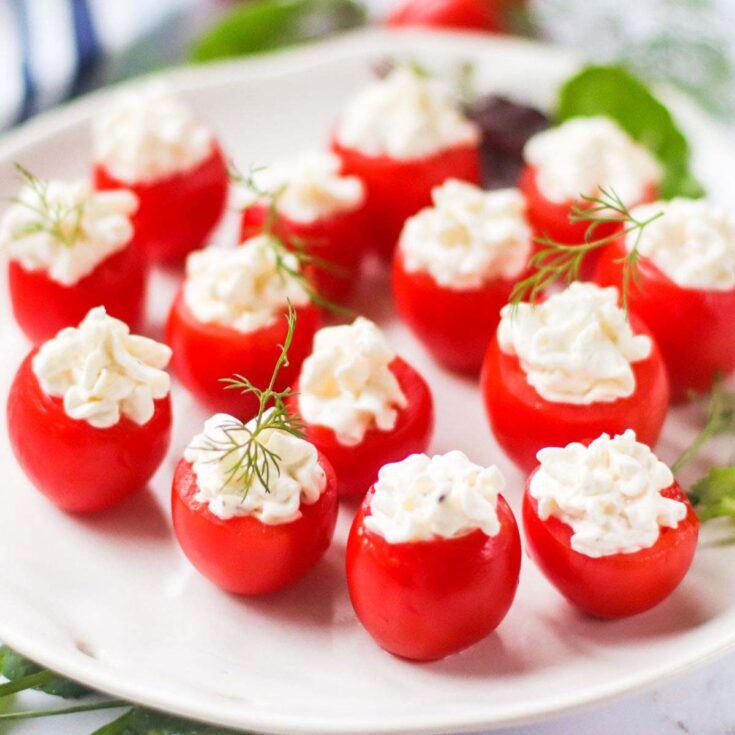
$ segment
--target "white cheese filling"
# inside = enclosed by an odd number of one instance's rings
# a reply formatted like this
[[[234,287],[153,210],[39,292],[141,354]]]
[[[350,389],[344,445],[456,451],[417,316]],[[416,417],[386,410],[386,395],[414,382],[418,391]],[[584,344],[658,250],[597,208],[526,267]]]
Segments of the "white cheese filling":
[[[466,535],[478,529],[490,537],[497,535],[501,527],[497,514],[497,499],[506,484],[497,466],[484,468],[471,462],[461,451],[455,451],[431,457],[424,454],[414,454],[399,462],[381,467],[370,503],[370,514],[365,519],[365,526],[391,543],[403,543],[432,540],[438,538],[454,538]]]
[[[119,190],[95,192],[87,182],[51,180],[25,185],[20,191],[15,203],[8,209],[0,223],[0,246],[11,259],[20,263],[27,271],[44,271],[50,279],[64,286],[72,286],[94,271],[99,264],[128,245],[135,234],[131,219],[138,206],[137,197],[131,191]]]
[[[495,279],[511,279],[517,277],[526,266],[532,246],[532,234],[525,217],[525,200],[517,189],[485,191],[473,185],[456,180],[449,180],[432,192],[434,207],[424,209],[406,222],[400,240],[400,248],[405,269],[409,272],[426,272],[441,286],[457,290],[476,289]]]
[[[63,398],[64,411],[73,419],[86,421],[93,427],[102,429],[117,425],[122,415],[139,425],[145,425],[155,413],[155,400],[164,398],[170,391],[170,378],[165,369],[171,357],[171,348],[147,337],[132,334],[125,323],[107,315],[103,306],[90,311],[78,327],[65,328],[53,338],[42,345],[32,361],[32,369],[43,391],[48,395]]]
[[[148,183],[189,171],[205,160],[213,150],[214,138],[211,129],[195,117],[192,112],[161,83],[152,82],[135,86],[117,94],[104,108],[95,121],[93,128],[94,161],[103,165],[116,179],[130,183]]]
[[[426,157],[453,147],[476,144],[479,140],[479,129],[463,115],[456,97],[449,86],[438,79],[423,75],[404,67],[397,67],[383,79],[373,82],[354,98],[343,113],[338,125],[337,140],[342,146],[356,150],[368,156],[387,156],[394,159],[405,160]]]
[[[341,175],[341,160],[334,154],[323,152],[306,152],[292,159],[284,160],[253,172],[252,177],[255,190],[242,186],[239,190],[239,204],[243,209],[262,201],[262,195],[276,196],[278,213],[290,220],[301,223],[310,223],[359,208],[364,200],[364,186],[358,177]]]
[[[582,195],[596,196],[601,188],[614,191],[626,205],[632,206],[642,201],[648,187],[658,184],[662,176],[661,166],[647,148],[634,140],[612,119],[600,116],[571,118],[557,127],[538,133],[527,142],[524,151],[525,161],[536,170],[538,188],[547,200],[561,204],[578,198]]]
[[[651,222],[642,232],[638,248],[640,254],[651,260],[665,275],[682,288],[718,291],[729,291],[735,288],[735,216],[731,209],[718,206],[705,200],[677,198],[670,201],[640,206],[633,211],[633,217],[647,219],[662,211],[665,215]],[[631,250],[636,240],[632,233],[626,237],[626,247]]]
[[[244,516],[252,516],[269,525],[288,523],[301,517],[301,504],[310,505],[318,501],[327,484],[326,475],[320,463],[317,449],[308,442],[282,430],[264,428],[256,440],[271,454],[267,455],[269,467],[267,487],[254,474],[248,486],[243,476],[248,441],[256,427],[256,418],[245,424],[228,414],[216,414],[206,421],[202,433],[194,437],[184,453],[185,460],[191,463],[197,482],[198,490],[194,497],[196,501],[207,505],[210,512],[224,520]],[[279,457],[276,465],[272,455]],[[263,416],[266,421],[270,411]]]
[[[279,266],[276,252],[267,236],[257,236],[235,248],[229,249],[210,247],[190,254],[187,259],[183,294],[185,303],[197,320],[203,323],[217,323],[245,333],[268,326],[284,314],[289,300],[295,307],[309,304],[309,297],[302,283]],[[299,271],[299,261],[291,253],[282,253],[280,257],[288,269]]]
[[[308,424],[328,427],[334,431],[339,442],[347,447],[360,444],[368,430],[390,431],[396,426],[398,411],[407,405],[407,400],[390,366],[396,356],[378,325],[360,316],[352,324],[324,328],[316,332],[312,354],[303,362],[299,380],[299,411]]]
[[[659,538],[660,528],[669,527],[674,528],[687,516],[687,507],[683,502],[662,496],[661,491],[671,486],[674,480],[671,470],[645,445],[637,441],[634,430],[614,437],[604,434],[587,446],[574,442],[563,448],[545,448],[537,454],[541,466],[530,481],[529,492],[538,504],[538,514],[542,521],[554,516],[572,528],[571,546],[573,550],[593,558],[617,554],[633,553],[654,545]]]
[[[623,309],[618,306],[617,288],[601,288],[591,283],[576,282],[536,306],[523,302],[514,309],[510,304],[503,307],[497,336],[500,348],[504,353],[517,356],[528,382],[542,398],[552,402],[587,405],[599,402],[610,402],[633,395],[637,381],[631,364],[648,358],[652,351],[652,341],[648,336],[634,334]]]

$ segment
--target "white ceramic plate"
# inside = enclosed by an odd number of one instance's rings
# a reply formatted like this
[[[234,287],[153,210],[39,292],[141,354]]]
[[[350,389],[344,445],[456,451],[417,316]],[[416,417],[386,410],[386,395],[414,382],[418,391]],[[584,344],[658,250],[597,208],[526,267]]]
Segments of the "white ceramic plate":
[[[462,654],[430,665],[411,665],[381,651],[358,624],[349,605],[342,568],[345,537],[352,509],[343,509],[335,541],[325,560],[300,584],[268,599],[242,600],[223,594],[195,572],[179,551],[169,522],[168,495],[173,466],[189,438],[198,430],[205,415],[180,391],[175,392],[175,435],[171,454],[148,490],[104,516],[82,519],[60,513],[32,488],[12,458],[6,435],[0,441],[3,478],[0,509],[0,639],[46,665],[97,688],[141,703],[216,723],[278,733],[389,733],[466,731],[541,718],[631,692],[724,651],[735,641],[735,548],[702,543],[690,575],[672,598],[655,610],[628,621],[601,624],[576,614],[525,559],[516,603],[496,634]],[[176,71],[168,75],[173,86],[217,127],[227,151],[244,167],[325,143],[330,127],[346,98],[370,77],[369,64],[387,54],[445,66],[469,59],[477,63],[480,89],[496,89],[545,106],[552,102],[557,84],[575,67],[574,59],[556,49],[519,41],[421,33],[389,34],[373,31],[258,60]],[[477,462],[497,462],[508,479],[507,498],[517,508],[524,478],[505,460],[490,436],[475,385],[436,368],[393,315],[387,288],[368,278],[361,309],[386,327],[394,344],[428,378],[437,401],[438,428],[432,448],[436,453],[459,447]],[[104,92],[38,119],[0,142],[0,196],[11,195],[16,188],[11,163],[16,160],[43,176],[84,174],[89,163],[88,118],[106,100]],[[695,146],[698,173],[720,198],[734,198],[735,151],[721,130],[684,100],[670,95],[670,101]],[[14,371],[28,347],[13,323],[4,287],[0,315],[0,385],[3,402]],[[659,451],[670,460],[693,434],[697,413],[690,408],[672,413]],[[152,334],[159,334],[175,279],[158,274],[151,294]]]

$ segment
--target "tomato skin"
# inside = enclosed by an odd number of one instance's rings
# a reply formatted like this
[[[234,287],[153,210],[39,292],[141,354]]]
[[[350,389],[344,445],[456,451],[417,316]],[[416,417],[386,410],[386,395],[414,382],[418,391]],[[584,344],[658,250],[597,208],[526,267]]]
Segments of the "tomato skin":
[[[467,648],[488,635],[499,625],[511,607],[518,584],[521,559],[520,537],[514,516],[502,496],[498,498],[498,512],[501,528],[497,536],[489,537],[479,529],[459,538],[392,544],[364,526],[372,494],[372,488],[353,522],[347,543],[346,564],[348,588],[353,607],[362,624],[381,647],[399,657],[419,661],[437,660]]]
[[[457,290],[439,285],[431,274],[422,271],[408,272],[405,268],[403,255],[399,245],[394,256],[392,277],[393,293],[399,315],[422,342],[435,359],[449,369],[454,371],[475,374],[479,371],[489,343],[498,326],[501,308],[507,304],[514,285],[512,280],[500,279],[489,282],[478,288]]]
[[[51,338],[65,327],[78,325],[92,308],[104,305],[110,315],[126,322],[133,332],[139,331],[143,325],[147,284],[147,267],[133,240],[129,245],[101,262],[92,272],[71,286],[65,286],[51,279],[45,271],[27,271],[19,262],[11,260],[8,264],[8,277],[12,308],[16,321],[28,339],[34,344],[39,344]]]
[[[166,264],[178,264],[190,251],[201,248],[224,212],[229,184],[225,159],[219,146],[215,145],[210,155],[193,169],[150,182],[131,182],[119,180],[101,164],[96,164],[93,169],[95,187],[100,190],[125,188],[134,192],[139,197],[139,207],[133,218],[137,239],[147,257],[153,261]]]
[[[425,452],[430,442],[434,427],[433,399],[428,385],[418,372],[400,358],[395,358],[390,367],[408,401],[407,407],[399,411],[395,427],[390,431],[368,430],[362,442],[355,446],[345,446],[339,442],[334,431],[328,427],[310,424],[304,421],[306,439],[317,447],[330,462],[336,472],[339,497],[363,497],[369,488],[377,479],[378,471],[383,465],[402,460],[409,454]],[[298,402],[298,395],[289,398],[288,406],[294,414],[301,417]],[[298,380],[292,388],[298,394]]]
[[[386,18],[386,23],[389,27],[418,26],[438,27],[448,29],[464,29],[497,32],[505,30],[503,16],[508,0],[407,0],[393,9]]]
[[[366,209],[374,247],[384,259],[390,259],[405,221],[421,209],[431,205],[431,191],[449,178],[455,178],[479,185],[481,167],[478,145],[460,145],[449,148],[427,157],[405,160],[394,159],[387,156],[367,156],[357,150],[342,146],[335,137],[332,141],[332,150],[342,159],[342,171],[344,175],[354,175],[362,179],[366,190]]]
[[[32,369],[32,359],[38,350],[34,349],[25,359],[18,370],[9,392],[7,404],[8,433],[11,445],[20,466],[35,486],[55,504],[64,510],[77,513],[92,513],[107,509],[145,486],[163,461],[169,447],[172,421],[170,396],[156,400],[153,417],[141,427],[123,415],[113,427],[101,429],[66,415],[61,398],[49,396],[42,389]]]
[[[247,420],[257,412],[258,402],[253,394],[244,395],[238,390],[226,390],[220,379],[244,374],[257,388],[266,389],[287,334],[287,323],[285,316],[260,329],[245,333],[224,325],[200,322],[186,305],[182,287],[176,297],[170,311],[167,326],[167,342],[173,351],[172,370],[184,386],[204,405],[216,412],[229,413],[239,419]],[[277,391],[285,390],[296,378],[302,362],[310,354],[314,335],[321,323],[320,312],[312,303],[295,308],[297,322],[289,354],[288,364],[282,367],[275,385]]]
[[[631,280],[629,287],[629,306],[632,312],[645,321],[659,344],[668,372],[674,401],[684,401],[692,390],[700,393],[709,391],[717,374],[727,374],[735,371],[735,340],[732,335],[735,322],[735,289],[728,291],[711,291],[682,288],[670,279],[647,258],[639,257],[637,270],[638,282]],[[602,254],[595,279],[600,285],[614,285],[621,289],[624,279],[623,266],[620,261],[627,253],[623,240],[619,239],[606,248]]]
[[[305,266],[304,271],[314,283],[319,293],[329,300],[341,302],[348,298],[354,288],[363,256],[370,246],[370,239],[366,233],[368,223],[364,207],[337,213],[329,217],[310,222],[299,222],[279,215],[275,233],[288,245],[293,245],[293,240],[297,239],[304,246],[307,253],[323,260],[334,266],[334,271],[312,265]],[[261,233],[268,209],[262,205],[253,205],[242,212],[240,238],[242,242]]]
[[[327,476],[327,485],[318,501],[311,505],[302,504],[300,518],[287,524],[269,525],[250,515],[223,520],[210,512],[207,505],[193,500],[197,490],[197,481],[191,464],[182,458],[177,465],[172,486],[172,514],[175,534],[186,556],[198,571],[223,590],[239,595],[261,595],[270,593],[289,585],[305,574],[316,564],[330,545],[336,524],[338,505],[334,472],[328,462],[321,455],[319,461]]]
[[[632,364],[637,390],[630,396],[607,403],[601,402],[585,405],[552,402],[543,399],[528,382],[517,356],[505,354],[500,348],[496,336],[491,342],[482,368],[481,385],[485,407],[494,436],[508,456],[524,471],[529,472],[537,465],[536,454],[540,449],[551,446],[564,446],[575,441],[583,441],[606,432],[611,435],[623,433],[627,429],[634,429],[639,441],[653,447],[660,434],[669,405],[669,388],[665,365],[654,339],[652,353],[647,359]],[[635,334],[651,334],[635,316],[632,321]]]
[[[633,553],[617,554],[595,558],[574,551],[570,544],[572,528],[554,516],[542,521],[537,514],[537,501],[529,493],[530,477],[524,495],[522,515],[527,552],[549,581],[574,605],[592,616],[607,619],[617,619],[637,614],[656,606],[672,593],[684,578],[691,564],[697,545],[699,521],[686,495],[677,483],[662,492],[664,496],[684,502],[687,506],[687,515],[676,528],[661,528],[658,541],[652,546]]]

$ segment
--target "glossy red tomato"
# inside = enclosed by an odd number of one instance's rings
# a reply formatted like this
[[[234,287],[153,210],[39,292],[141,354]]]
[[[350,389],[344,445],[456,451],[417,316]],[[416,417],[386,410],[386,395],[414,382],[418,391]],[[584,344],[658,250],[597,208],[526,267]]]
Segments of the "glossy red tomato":
[[[139,197],[139,207],[133,218],[137,240],[145,253],[151,260],[172,264],[181,261],[190,251],[202,247],[224,211],[228,188],[228,177],[226,163],[219,146],[214,146],[212,153],[201,163],[193,169],[151,182],[131,182],[118,180],[101,164],[95,165],[93,173],[95,184],[98,189],[128,188]]]
[[[735,341],[733,330],[735,323],[735,289],[728,291],[710,291],[682,288],[671,280],[647,258],[640,257],[637,268],[638,280],[630,282],[629,299],[630,310],[646,322],[658,342],[669,374],[673,400],[681,401],[687,398],[689,391],[704,392],[711,388],[714,377],[735,372]],[[601,285],[614,285],[620,288],[623,281],[623,259],[626,254],[625,244],[620,240],[607,247],[600,258],[596,279]]]
[[[306,439],[317,447],[333,466],[337,476],[339,495],[345,497],[362,497],[377,478],[378,470],[385,464],[402,460],[408,455],[426,451],[433,433],[434,423],[433,401],[429,387],[424,380],[413,368],[400,358],[396,358],[390,366],[408,402],[406,408],[400,410],[394,428],[390,431],[368,430],[362,442],[355,446],[346,446],[339,442],[332,428],[305,423]],[[290,398],[289,407],[294,414],[300,416],[297,395]],[[297,381],[293,392],[298,393],[299,386]]]
[[[452,29],[464,29],[496,32],[506,30],[505,16],[512,2],[508,0],[408,0],[397,5],[389,14],[386,20],[387,25],[392,27],[409,26],[425,26]]]
[[[384,259],[391,257],[405,220],[423,208],[431,205],[431,191],[451,177],[477,184],[480,180],[480,160],[478,147],[474,145],[463,145],[453,147],[424,158],[405,160],[399,160],[384,156],[367,156],[356,150],[344,147],[335,139],[332,143],[332,150],[341,157],[343,174],[358,176],[365,183],[367,197],[366,206],[374,246]]]
[[[520,539],[515,519],[505,500],[499,496],[497,510],[501,528],[497,535],[489,538],[481,529],[457,538],[392,544],[365,527],[364,519],[370,512],[371,489],[353,522],[347,545],[346,564],[349,593],[355,611],[362,624],[381,647],[393,654],[407,659],[425,661],[440,659],[464,649],[490,634],[501,622],[510,608],[518,585],[521,557]]]
[[[495,336],[490,344],[482,369],[481,382],[484,402],[494,436],[509,457],[522,469],[529,472],[536,466],[536,454],[540,449],[551,446],[562,446],[575,441],[583,441],[606,432],[612,435],[623,433],[627,429],[634,429],[640,442],[653,446],[659,437],[669,405],[669,389],[665,365],[654,340],[652,354],[644,360],[632,364],[637,387],[631,396],[610,402],[598,402],[588,405],[581,405],[548,401],[541,397],[529,383],[517,357],[502,352]],[[635,334],[651,334],[640,321],[633,317],[632,323]]]
[[[338,213],[330,217],[307,223],[291,220],[281,215],[278,220],[277,234],[285,243],[304,247],[307,253],[327,263],[329,267],[308,266],[303,269],[314,283],[320,294],[333,301],[344,301],[353,290],[363,256],[370,246],[371,240],[367,234],[368,220],[363,206],[356,209]],[[240,235],[242,242],[260,233],[267,213],[266,207],[257,204],[243,211]]]
[[[409,272],[405,269],[403,255],[399,246],[394,256],[393,273],[393,294],[399,315],[440,363],[452,370],[471,373],[478,373],[489,343],[495,332],[500,319],[500,309],[507,304],[515,281],[500,279],[489,282],[478,288],[457,290],[441,286],[428,272]]]
[[[28,271],[17,261],[10,261],[8,265],[9,286],[13,311],[20,328],[35,345],[54,337],[63,327],[76,326],[83,319],[91,308],[104,305],[110,315],[122,320],[135,332],[141,328],[144,319],[147,272],[145,262],[134,242],[103,261],[88,275],[71,286],[65,286],[53,280],[43,271]]]
[[[244,516],[223,520],[210,512],[208,506],[193,499],[197,492],[197,482],[191,464],[182,459],[177,465],[172,488],[172,512],[175,534],[185,554],[198,571],[222,589],[236,594],[249,595],[261,595],[283,588],[300,578],[317,563],[331,543],[336,523],[338,504],[334,472],[326,460],[320,456],[320,463],[327,476],[327,485],[318,501],[310,505],[301,504],[301,517],[291,522],[274,525],[265,524],[253,516]]]
[[[570,526],[553,516],[545,520],[540,519],[537,512],[537,501],[529,493],[530,478],[523,501],[523,522],[526,545],[529,554],[550,582],[574,605],[593,616],[612,619],[630,616],[654,607],[668,597],[680,583],[689,569],[696,549],[699,521],[685,494],[676,482],[661,494],[687,504],[688,515],[674,528],[661,528],[659,538],[653,546],[633,553],[617,554],[594,558],[573,550],[570,541],[573,532]]]
[[[23,361],[10,388],[7,404],[8,431],[11,445],[21,467],[37,488],[61,509],[82,513],[105,510],[135,492],[144,488],[165,457],[170,442],[171,426],[171,405],[169,397],[155,401],[155,410],[151,420],[140,426],[124,416],[112,427],[101,429],[66,415],[61,398],[49,396],[42,389],[32,369],[33,350]]]
[[[242,395],[238,390],[226,390],[221,380],[237,374],[244,375],[258,388],[265,389],[268,385],[287,333],[287,322],[285,318],[275,320],[272,324],[257,330],[245,333],[224,325],[200,322],[192,313],[185,302],[182,288],[177,296],[170,310],[167,327],[167,341],[173,350],[172,369],[183,385],[202,403],[214,411],[228,413],[242,420],[250,419],[257,409],[257,400],[252,394]],[[317,308],[311,304],[295,308],[297,321],[287,363],[280,371],[275,387],[277,391],[285,389],[296,379],[302,362],[311,352],[313,336],[320,326],[321,317]]]

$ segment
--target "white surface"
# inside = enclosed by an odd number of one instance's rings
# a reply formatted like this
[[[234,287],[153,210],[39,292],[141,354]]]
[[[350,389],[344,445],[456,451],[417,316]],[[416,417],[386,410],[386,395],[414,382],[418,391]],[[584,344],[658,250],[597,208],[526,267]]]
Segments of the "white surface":
[[[735,548],[702,543],[692,571],[676,594],[659,608],[629,621],[602,623],[583,618],[566,605],[525,559],[518,600],[497,633],[460,656],[420,667],[397,660],[379,650],[358,625],[347,600],[341,561],[350,508],[344,508],[335,543],[323,563],[299,585],[265,600],[241,600],[222,594],[193,571],[171,537],[167,494],[174,463],[204,414],[178,393],[172,453],[148,491],[99,518],[78,519],[60,513],[32,490],[12,459],[5,437],[0,442],[0,463],[4,472],[0,553],[6,562],[0,570],[0,639],[45,664],[119,696],[213,721],[277,732],[448,732],[536,719],[631,692],[723,652],[735,639]],[[479,63],[480,89],[496,88],[542,103],[553,100],[554,85],[572,69],[573,61],[562,52],[521,42],[411,33],[394,37],[373,32],[278,56],[174,73],[170,81],[198,109],[208,114],[239,165],[264,162],[325,140],[344,98],[369,77],[368,62],[389,52],[435,62],[474,59]],[[492,443],[474,383],[447,375],[435,366],[395,320],[379,286],[366,277],[363,306],[368,315],[382,323],[401,352],[425,374],[437,397],[438,428],[432,452],[461,448],[477,463],[497,462],[508,478],[507,499],[517,508],[523,480]],[[41,175],[79,174],[89,161],[86,121],[105,95],[100,95],[34,122],[0,144],[0,196],[14,191],[9,162],[18,159]],[[700,173],[722,198],[733,197],[735,153],[722,132],[680,100],[675,110],[695,138]],[[0,378],[1,399],[27,346],[12,324],[3,292],[0,340],[4,347]],[[672,413],[658,452],[671,460],[686,441],[697,412],[687,408]],[[157,336],[175,283],[160,276],[154,284],[152,336]]]

